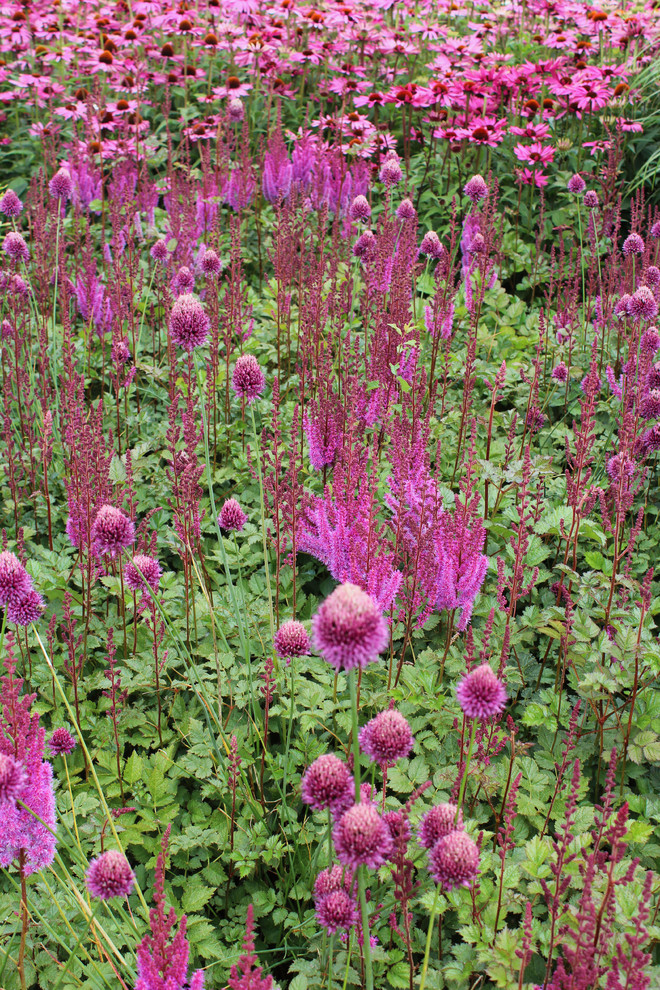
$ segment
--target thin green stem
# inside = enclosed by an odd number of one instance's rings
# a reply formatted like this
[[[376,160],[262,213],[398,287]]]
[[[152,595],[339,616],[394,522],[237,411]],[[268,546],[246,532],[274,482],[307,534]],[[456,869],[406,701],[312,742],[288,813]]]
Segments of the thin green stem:
[[[358,887],[362,924],[362,946],[365,966],[366,990],[373,990],[373,972],[371,956],[370,933],[366,897],[364,873],[365,866],[361,865],[357,870]],[[361,781],[360,766],[360,756],[358,730],[357,690],[355,674],[355,669],[350,669],[348,673],[348,677],[351,703],[352,725],[352,741],[354,760],[353,772],[354,772],[356,804],[360,803],[360,785]]]
[[[275,631],[273,600],[270,576],[269,557],[266,536],[264,494],[262,472],[261,468],[260,447],[256,429],[256,421],[254,411],[254,406],[250,405],[251,418],[255,443],[255,451],[260,493],[260,509],[263,549],[267,591],[268,595],[271,641],[274,641]]]
[[[432,936],[438,907],[439,895],[439,888],[437,885],[429,922],[425,948],[425,952],[421,976],[421,980],[419,990],[424,990],[427,974],[429,962]]]
[[[465,768],[461,782],[457,803],[456,822],[460,814],[466,787],[471,758],[475,737],[477,720],[473,719]]]

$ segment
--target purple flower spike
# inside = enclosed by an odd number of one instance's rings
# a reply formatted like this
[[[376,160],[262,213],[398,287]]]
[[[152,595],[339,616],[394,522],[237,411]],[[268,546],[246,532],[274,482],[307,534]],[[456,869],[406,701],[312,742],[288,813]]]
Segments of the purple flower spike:
[[[21,797],[26,780],[24,767],[13,756],[0,752],[0,815],[4,803],[15,806],[17,800]]]

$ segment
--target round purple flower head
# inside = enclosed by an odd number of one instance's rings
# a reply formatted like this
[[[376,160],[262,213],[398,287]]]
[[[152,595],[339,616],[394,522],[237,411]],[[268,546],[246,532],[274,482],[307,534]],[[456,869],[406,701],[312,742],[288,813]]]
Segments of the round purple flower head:
[[[380,713],[367,723],[359,732],[359,742],[362,750],[372,762],[377,762],[382,770],[393,766],[397,760],[408,755],[413,745],[414,741],[408,722],[397,710],[391,708]]]
[[[20,214],[23,208],[23,204],[13,189],[7,189],[0,200],[0,211],[6,216],[11,219],[16,219]]]
[[[186,292],[177,298],[172,308],[169,321],[169,331],[174,342],[190,353],[198,346],[203,346],[208,340],[210,321],[200,301],[192,293]]]
[[[178,296],[193,293],[195,282],[195,275],[188,266],[182,266],[175,275],[172,284],[173,293]]]
[[[207,249],[205,252],[201,262],[201,267],[202,271],[207,277],[212,278],[216,277],[222,272],[222,264],[220,259],[216,252],[212,249]]]
[[[457,697],[462,710],[468,718],[486,719],[501,713],[505,709],[507,698],[506,691],[488,663],[484,663],[470,671],[459,683],[457,689]]]
[[[154,243],[150,251],[152,258],[156,261],[162,263],[167,263],[169,259],[170,255],[165,241],[161,239]]]
[[[242,509],[236,499],[230,497],[223,505],[218,518],[218,522],[221,528],[230,531],[240,532],[243,528],[247,520],[247,516]]]
[[[476,203],[487,195],[488,191],[488,187],[484,179],[480,174],[476,174],[467,182],[464,188],[465,195],[470,199],[472,203]]]
[[[590,209],[595,209],[599,206],[598,196],[596,192],[592,190],[587,190],[584,195],[583,201],[585,206]]]
[[[357,923],[358,916],[355,898],[342,890],[335,890],[320,900],[317,906],[316,914],[318,923],[326,929],[330,935],[341,929],[349,930]]]
[[[71,198],[73,187],[71,176],[67,168],[61,167],[52,178],[49,184],[49,190],[52,197],[61,200],[67,201]]]
[[[295,620],[286,620],[275,633],[274,647],[278,655],[282,657],[309,656],[311,647],[308,634],[303,624]]]
[[[568,191],[574,195],[579,195],[583,193],[586,187],[586,184],[583,178],[578,174],[574,174],[568,181],[567,185]]]
[[[401,181],[403,174],[397,157],[390,157],[386,159],[381,167],[379,175],[380,181],[387,186],[392,186]]]
[[[376,869],[386,862],[392,852],[393,844],[389,830],[374,805],[369,803],[359,803],[348,809],[342,816],[336,825],[333,834],[334,845],[340,862],[355,869],[362,864],[372,869]]]
[[[364,668],[385,649],[389,641],[389,635],[387,625],[375,601],[357,585],[346,583],[337,587],[322,604],[312,619],[312,637],[314,648],[337,670],[349,670],[356,667]]]
[[[608,475],[613,482],[618,482],[622,479],[630,478],[634,475],[635,465],[632,459],[624,454],[615,454],[606,461],[606,470]]]
[[[403,222],[414,220],[416,218],[417,214],[413,204],[409,198],[404,198],[399,205],[396,211],[397,220],[398,219]]]
[[[420,245],[419,253],[425,255],[430,258],[437,259],[442,257],[445,250],[439,239],[437,233],[433,231],[428,231],[423,238]]]
[[[357,222],[367,222],[371,215],[371,208],[368,201],[364,195],[358,195],[353,200],[349,209],[349,216],[352,221]]]
[[[261,395],[265,387],[265,377],[254,355],[244,354],[237,359],[232,378],[232,382],[235,393],[241,398],[246,398],[249,404]]]
[[[644,274],[646,284],[654,288],[660,285],[660,269],[654,265],[650,265],[646,270]]]
[[[76,742],[72,735],[64,728],[58,728],[53,733],[49,742],[49,748],[52,755],[54,756],[71,753],[76,748]]]
[[[31,578],[17,557],[10,551],[1,551],[0,556],[0,606],[5,606],[17,603],[27,595],[32,586]]]
[[[351,870],[338,864],[334,864],[319,873],[314,884],[314,898],[317,903],[334,891],[342,890],[347,893],[350,893],[353,882],[353,875]]]
[[[92,525],[91,536],[94,552],[99,556],[107,555],[114,558],[122,549],[131,545],[135,538],[135,528],[132,520],[119,509],[106,503],[100,508]]]
[[[33,622],[37,621],[41,615],[45,607],[45,603],[43,598],[35,589],[31,587],[24,597],[18,601],[7,605],[6,612],[7,621],[20,626],[26,626]]]
[[[5,236],[3,243],[3,249],[10,258],[15,261],[21,259],[28,261],[30,256],[28,247],[23,237],[19,233],[11,232]]]
[[[479,853],[477,845],[465,831],[455,830],[438,840],[429,853],[429,871],[437,883],[443,885],[446,889],[450,889],[461,886],[468,886],[478,873],[479,863]]]
[[[130,590],[134,591],[144,589],[147,584],[154,590],[158,589],[161,571],[158,560],[152,557],[143,554],[139,554],[133,557],[133,561],[126,566],[125,575],[126,583]]]
[[[660,238],[660,221],[656,221],[652,226],[650,230],[650,236],[655,239]]]
[[[344,808],[354,792],[354,780],[345,763],[333,754],[323,754],[310,765],[303,776],[301,784],[301,795],[304,802],[317,810]]]
[[[26,780],[25,770],[22,764],[9,754],[0,753],[0,813],[4,802],[15,806],[17,801],[21,796]]]
[[[553,379],[561,383],[566,383],[568,376],[568,368],[564,362],[559,362],[552,371],[551,376]]]
[[[625,240],[623,244],[622,251],[625,256],[636,255],[643,254],[645,247],[644,241],[640,235],[636,233],[631,233]]]
[[[418,832],[419,843],[426,849],[431,849],[438,840],[448,835],[455,830],[463,828],[463,819],[462,812],[457,813],[457,805],[447,802],[434,806],[426,812],[421,821]]]
[[[134,874],[124,854],[116,850],[108,850],[95,859],[91,861],[86,874],[87,886],[91,896],[104,900],[127,896],[133,888],[135,879]]]
[[[645,319],[649,320],[655,318],[658,312],[658,306],[653,293],[652,289],[647,286],[641,286],[633,295],[629,307],[630,315],[637,319]]]
[[[362,258],[367,258],[370,254],[375,246],[375,236],[371,230],[365,230],[358,238],[352,248],[352,252],[355,257]]]
[[[652,326],[645,331],[641,338],[641,348],[648,353],[655,353],[660,347],[660,333],[657,327]]]
[[[234,97],[229,99],[227,105],[227,112],[230,119],[234,121],[241,121],[244,116],[244,106],[239,97]]]

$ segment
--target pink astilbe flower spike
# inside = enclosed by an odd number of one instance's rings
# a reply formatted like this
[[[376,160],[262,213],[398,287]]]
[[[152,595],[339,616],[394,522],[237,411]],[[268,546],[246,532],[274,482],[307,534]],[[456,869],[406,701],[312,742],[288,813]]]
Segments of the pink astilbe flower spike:
[[[146,934],[137,948],[137,964],[138,978],[134,990],[204,990],[204,970],[197,970],[188,983],[187,979],[189,946],[186,934],[186,916],[182,915],[178,929],[172,937],[172,932],[176,923],[176,914],[173,907],[165,913],[164,878],[171,825],[168,825],[163,837],[161,849],[157,861],[154,886],[154,899],[156,906],[149,913],[152,935]]]
[[[0,810],[0,865],[4,867],[23,856],[25,876],[51,865],[55,855],[56,839],[55,802],[51,764],[43,759],[45,732],[39,725],[39,715],[29,713],[35,695],[20,696],[23,680],[15,677],[14,640],[13,633],[9,632],[6,637],[5,675],[0,679],[0,696],[2,700],[2,711],[0,715],[0,753],[18,764],[18,770],[6,764],[5,799]]]
[[[273,983],[272,977],[263,975],[263,968],[257,964],[258,958],[254,950],[254,913],[252,903],[247,908],[246,928],[245,937],[243,943],[243,951],[238,962],[231,967],[228,983],[230,990],[271,990]],[[191,990],[198,989],[191,986]]]

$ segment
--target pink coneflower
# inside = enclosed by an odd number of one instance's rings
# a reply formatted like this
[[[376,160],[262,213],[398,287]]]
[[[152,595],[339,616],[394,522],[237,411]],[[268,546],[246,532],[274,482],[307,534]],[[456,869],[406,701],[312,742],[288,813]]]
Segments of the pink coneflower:
[[[133,559],[126,567],[125,574],[126,585],[134,592],[145,588],[147,584],[155,591],[158,587],[160,578],[161,570],[158,560],[152,557],[142,554],[137,554]]]
[[[125,897],[132,891],[135,879],[134,874],[124,854],[117,850],[108,850],[95,859],[91,861],[86,874],[87,887],[91,896],[105,901],[118,897]]]
[[[243,528],[247,520],[247,516],[244,512],[236,499],[230,497],[223,505],[218,517],[218,522],[221,528],[230,531],[240,532]]]
[[[335,890],[320,900],[317,905],[316,914],[318,923],[327,930],[328,934],[333,934],[340,930],[347,930],[353,927],[358,919],[358,913],[355,898],[343,890]]]
[[[476,174],[467,182],[464,188],[465,195],[470,199],[472,203],[476,203],[487,195],[488,191],[488,187],[484,179],[480,174]]]
[[[457,818],[457,805],[448,802],[433,806],[423,817],[418,832],[418,840],[424,848],[431,849],[439,839],[449,835],[452,831],[463,828],[463,814],[459,810]]]
[[[286,620],[275,633],[274,647],[279,656],[284,657],[306,656],[310,655],[310,641],[307,631],[302,623],[295,620]]]
[[[30,255],[28,247],[23,237],[18,232],[10,232],[5,237],[3,243],[3,249],[10,258],[15,261],[21,259],[25,261],[29,260]]]
[[[354,869],[361,865],[376,869],[386,862],[392,852],[393,845],[389,830],[374,805],[369,803],[359,803],[346,810],[334,828],[333,837],[336,853],[341,863]]]
[[[535,164],[547,165],[553,162],[556,149],[552,146],[545,146],[538,142],[534,142],[530,146],[518,145],[514,147],[514,153],[520,161]]]
[[[574,195],[579,195],[585,191],[586,184],[583,178],[578,174],[574,174],[568,181],[567,185],[568,191]]]
[[[363,195],[358,195],[353,200],[349,209],[349,217],[352,221],[364,223],[368,221],[371,215],[371,208],[365,196]]]
[[[0,606],[5,606],[17,603],[27,595],[32,586],[31,578],[17,557],[10,551],[1,551],[0,556]]]
[[[303,776],[301,784],[301,795],[304,802],[317,810],[323,810],[329,807],[331,811],[344,809],[351,800],[354,793],[354,780],[345,763],[333,754],[323,754],[310,765]]]
[[[23,205],[16,193],[11,189],[7,189],[0,200],[0,211],[6,216],[11,219],[16,219],[22,211]]]
[[[59,728],[54,731],[48,744],[50,751],[53,756],[70,754],[76,747],[76,742],[72,735],[64,728]]]
[[[461,830],[455,830],[438,840],[429,853],[429,870],[436,882],[448,890],[461,886],[469,886],[470,882],[476,877],[479,867],[479,851],[476,844],[467,833]]]
[[[346,583],[336,588],[322,604],[312,620],[313,646],[336,670],[349,670],[357,666],[364,668],[385,649],[389,641],[388,627],[375,601],[357,585]]]
[[[639,255],[643,253],[645,248],[645,244],[643,239],[638,233],[631,233],[624,241],[622,249],[624,256]]]
[[[240,397],[246,399],[249,404],[261,395],[265,387],[265,378],[256,358],[251,354],[245,354],[238,358],[233,372],[232,381],[234,392]]]
[[[95,553],[99,556],[106,555],[114,558],[122,549],[132,545],[135,538],[135,528],[132,520],[119,509],[111,505],[105,504],[100,508],[92,525],[91,532],[92,545]]]
[[[459,683],[457,689],[457,697],[461,708],[468,718],[485,719],[501,713],[505,709],[507,698],[506,691],[488,663],[483,663],[465,676]]]
[[[52,197],[66,202],[71,198],[73,187],[73,183],[68,169],[62,166],[56,173],[50,181],[49,186],[49,190]]]
[[[396,709],[389,709],[378,714],[359,731],[359,742],[362,750],[372,762],[377,762],[382,770],[394,765],[398,759],[408,756],[413,745],[414,741],[410,727],[406,719]]]
[[[208,341],[210,321],[201,303],[192,293],[186,292],[177,298],[170,313],[169,328],[170,334],[174,342],[190,353],[197,347],[202,346]]]
[[[17,800],[21,798],[26,781],[26,775],[23,765],[11,755],[0,752],[0,815],[4,803],[10,804],[15,807]]]

